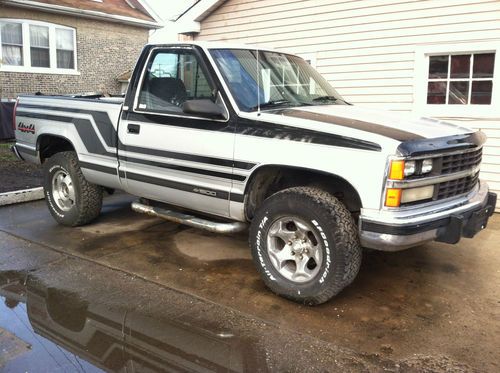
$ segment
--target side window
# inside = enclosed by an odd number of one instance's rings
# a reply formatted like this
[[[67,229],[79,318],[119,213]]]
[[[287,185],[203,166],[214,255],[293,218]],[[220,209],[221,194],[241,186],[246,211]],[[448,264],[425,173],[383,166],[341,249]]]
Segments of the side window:
[[[213,96],[214,90],[209,81],[197,58],[191,51],[183,50],[173,50],[169,51],[160,51],[153,55],[146,68],[144,79],[139,94],[137,109],[146,111],[170,113],[182,113],[182,105],[186,100],[207,99],[216,100]]]

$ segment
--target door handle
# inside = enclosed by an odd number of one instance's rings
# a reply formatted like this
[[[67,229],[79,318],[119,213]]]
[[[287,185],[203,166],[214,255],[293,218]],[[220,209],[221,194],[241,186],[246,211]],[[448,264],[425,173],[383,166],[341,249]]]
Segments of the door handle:
[[[128,133],[133,134],[139,134],[140,132],[140,125],[136,124],[131,124],[129,123],[127,127]]]

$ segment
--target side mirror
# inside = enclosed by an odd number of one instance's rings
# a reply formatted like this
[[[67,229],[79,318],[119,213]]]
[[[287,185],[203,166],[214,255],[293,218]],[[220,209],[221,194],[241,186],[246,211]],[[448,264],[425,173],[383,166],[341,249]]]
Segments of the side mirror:
[[[182,108],[183,112],[187,114],[193,114],[205,117],[216,118],[223,118],[225,117],[223,109],[212,101],[208,99],[200,99],[196,100],[188,100],[183,103]]]

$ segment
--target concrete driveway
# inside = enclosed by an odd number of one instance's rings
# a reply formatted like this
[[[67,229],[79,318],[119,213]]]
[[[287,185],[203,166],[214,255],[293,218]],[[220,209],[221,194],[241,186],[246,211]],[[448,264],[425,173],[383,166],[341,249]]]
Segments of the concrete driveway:
[[[128,208],[133,197],[119,193],[106,199],[101,217],[94,224],[79,228],[68,228],[57,225],[50,215],[43,201],[0,208],[0,253],[10,240],[18,240],[17,245],[23,247],[23,258],[30,255],[30,245],[78,262],[79,271],[92,270],[102,274],[86,281],[97,281],[106,270],[112,278],[118,274],[143,280],[150,286],[177,291],[198,301],[216,305],[231,313],[236,313],[252,320],[260,320],[271,328],[295,335],[312,338],[316,341],[356,354],[363,364],[353,366],[353,371],[373,368],[399,371],[402,367],[435,371],[475,371],[498,372],[500,368],[500,216],[494,215],[488,228],[472,240],[463,240],[456,246],[434,243],[397,253],[365,252],[360,274],[354,283],[329,303],[314,308],[298,305],[278,297],[265,288],[252,264],[246,236],[219,236],[134,213]],[[314,363],[309,367],[319,369],[338,360]],[[10,260],[7,256],[2,264],[4,271],[8,269]],[[127,293],[128,288],[121,288],[120,292]],[[51,278],[58,277],[57,273],[52,273]],[[64,269],[59,265],[62,277]]]

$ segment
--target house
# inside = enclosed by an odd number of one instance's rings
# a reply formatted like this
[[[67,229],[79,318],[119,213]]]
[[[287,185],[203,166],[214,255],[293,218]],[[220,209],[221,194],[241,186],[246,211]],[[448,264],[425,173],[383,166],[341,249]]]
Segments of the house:
[[[489,183],[491,189],[500,194],[500,54],[500,2],[485,0],[429,0],[425,1],[405,0],[396,1],[374,0],[348,1],[318,0],[265,0],[249,2],[242,0],[201,0],[189,8],[177,21],[181,33],[180,40],[202,40],[240,42],[294,53],[302,56],[317,68],[347,100],[355,104],[437,118],[484,131],[488,137],[483,153],[481,177]]]
[[[72,94],[88,92],[99,92],[113,95],[123,93],[123,77],[134,65],[143,46],[147,43],[150,29],[160,28],[160,20],[144,0],[0,0],[0,99],[13,98],[21,94],[32,94],[39,92],[46,94]]]

